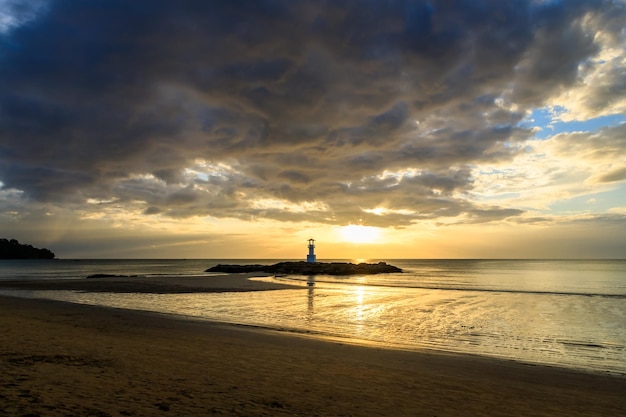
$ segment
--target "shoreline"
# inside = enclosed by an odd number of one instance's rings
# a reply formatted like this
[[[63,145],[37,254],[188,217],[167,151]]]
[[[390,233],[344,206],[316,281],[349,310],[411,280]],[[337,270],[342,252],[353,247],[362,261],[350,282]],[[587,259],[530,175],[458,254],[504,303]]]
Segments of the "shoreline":
[[[229,274],[182,276],[167,275],[159,276],[118,276],[94,278],[49,279],[0,280],[0,289],[78,291],[91,292],[173,294],[192,293],[239,292],[302,288],[302,287],[279,283],[252,280],[248,278],[272,276],[271,274],[263,273],[235,273]]]
[[[444,356],[460,356],[482,360],[516,364],[521,366],[536,367],[559,370],[569,372],[626,379],[626,373],[614,371],[562,365],[558,363],[547,363],[527,361],[510,357],[480,354],[450,349],[432,347],[425,345],[415,345],[407,346],[399,344],[384,344],[380,342],[366,339],[362,339],[322,332],[281,326],[275,327],[268,325],[250,324],[233,321],[220,321],[197,316],[152,310],[136,309],[97,304],[82,303],[43,297],[33,297],[14,294],[0,293],[0,300],[8,298],[49,302],[126,312],[149,316],[186,322],[204,323],[208,326],[231,328],[256,332],[286,336],[359,347],[411,353],[420,353]],[[247,292],[248,290],[224,291],[220,290],[207,292]]]
[[[166,410],[178,415],[385,415],[406,416],[482,415],[493,416],[516,415],[554,416],[565,415],[620,415],[626,411],[626,378],[470,355],[433,351],[407,351],[360,345],[266,329],[187,319],[156,313],[44,300],[0,296],[1,349],[0,354],[0,410],[7,415],[39,414],[44,415],[90,414],[97,415],[152,415]]]
[[[426,345],[410,346],[398,344],[384,344],[377,341],[356,338],[317,331],[286,327],[273,327],[269,325],[252,324],[215,320],[197,316],[152,310],[135,309],[98,304],[81,303],[51,298],[4,294],[0,292],[0,301],[9,298],[57,303],[126,312],[183,322],[193,322],[212,326],[237,329],[247,331],[314,340],[342,345],[362,347],[382,350],[443,356],[460,356],[482,360],[516,364],[521,366],[538,367],[576,373],[626,379],[626,373],[616,371],[592,369],[583,367],[572,367],[555,363],[532,362],[514,358],[474,353],[457,350],[432,347]],[[230,291],[219,291],[210,291],[211,292],[245,292],[248,290]]]
[[[48,299],[46,295],[35,296],[28,291],[62,291],[82,293],[110,293],[168,294],[227,293],[269,291],[285,289],[306,290],[305,286],[280,282],[262,278],[271,278],[274,274],[258,272],[192,275],[113,275],[97,277],[47,279],[24,279],[0,280],[0,297],[15,297],[27,299],[54,300],[59,302],[74,303],[71,299],[53,297]],[[161,312],[147,308],[134,309],[130,307],[112,304],[109,308],[133,311],[178,319],[203,322],[207,324],[233,326],[255,330],[274,332],[335,342],[392,350],[415,352],[429,352],[445,354],[473,356],[503,361],[510,361],[524,365],[545,367],[622,378],[626,378],[626,373],[617,370],[601,369],[556,362],[542,361],[530,361],[504,355],[491,355],[465,351],[444,346],[430,346],[426,344],[414,344],[408,345],[378,342],[366,339],[355,339],[341,335],[291,327],[257,324],[248,324],[244,321],[225,321],[173,312]],[[91,304],[77,301],[76,304],[107,308],[106,304]]]

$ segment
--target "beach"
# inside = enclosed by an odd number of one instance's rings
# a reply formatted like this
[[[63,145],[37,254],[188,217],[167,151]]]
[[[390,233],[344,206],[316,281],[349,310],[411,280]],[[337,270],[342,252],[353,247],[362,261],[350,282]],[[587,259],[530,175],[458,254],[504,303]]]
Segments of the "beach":
[[[626,378],[521,363],[478,356],[429,351],[405,351],[353,344],[348,340],[327,340],[285,332],[187,319],[154,313],[23,298],[0,297],[0,416],[142,416],[165,415],[187,416],[210,415],[239,416],[511,416],[613,416],[626,414]],[[242,291],[249,281],[241,277],[230,281],[231,290]],[[216,284],[213,290],[225,291],[226,287]],[[105,284],[96,284],[103,291]]]
[[[230,292],[260,291],[297,288],[289,285],[252,280],[248,279],[252,277],[268,276],[268,274],[260,273],[238,273],[234,274],[201,275],[195,276],[166,276],[156,277],[134,276],[115,276],[80,279],[50,279],[18,280],[0,280],[0,289],[5,288],[34,291],[39,290],[68,291],[104,292],[125,293],[165,294]]]

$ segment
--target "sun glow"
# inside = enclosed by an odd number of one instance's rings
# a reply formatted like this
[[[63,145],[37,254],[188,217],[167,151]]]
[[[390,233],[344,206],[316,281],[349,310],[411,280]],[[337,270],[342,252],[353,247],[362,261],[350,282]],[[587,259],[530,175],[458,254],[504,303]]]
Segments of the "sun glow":
[[[350,225],[339,228],[339,232],[343,240],[347,242],[354,243],[379,243],[381,233],[380,228],[370,226],[354,225]]]

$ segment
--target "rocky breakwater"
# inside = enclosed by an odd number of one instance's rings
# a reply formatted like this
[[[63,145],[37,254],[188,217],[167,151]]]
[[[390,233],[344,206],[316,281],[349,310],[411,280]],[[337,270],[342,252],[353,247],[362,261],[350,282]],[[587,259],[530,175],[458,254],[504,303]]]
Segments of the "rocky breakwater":
[[[297,262],[282,262],[271,265],[224,265],[220,264],[206,270],[206,272],[245,273],[263,272],[278,275],[347,275],[370,274],[393,273],[402,273],[402,269],[384,262],[374,263],[361,263],[357,264],[338,262],[325,263],[321,262],[309,263],[302,261]]]

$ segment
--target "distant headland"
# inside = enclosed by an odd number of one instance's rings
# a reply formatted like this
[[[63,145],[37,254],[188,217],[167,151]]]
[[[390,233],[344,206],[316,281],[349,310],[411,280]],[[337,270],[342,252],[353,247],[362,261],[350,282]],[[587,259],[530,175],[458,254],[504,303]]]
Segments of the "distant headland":
[[[356,264],[352,263],[336,262],[327,263],[319,262],[313,262],[296,261],[292,262],[281,262],[271,265],[261,265],[257,264],[249,265],[224,265],[220,264],[210,268],[204,272],[244,273],[259,272],[275,274],[316,275],[346,275],[369,274],[394,273],[402,273],[402,269],[384,262],[374,263],[362,263]]]
[[[17,240],[13,239],[9,240],[4,238],[0,238],[0,259],[54,259],[55,255],[53,252],[45,248],[40,249],[26,244],[20,244]]]

